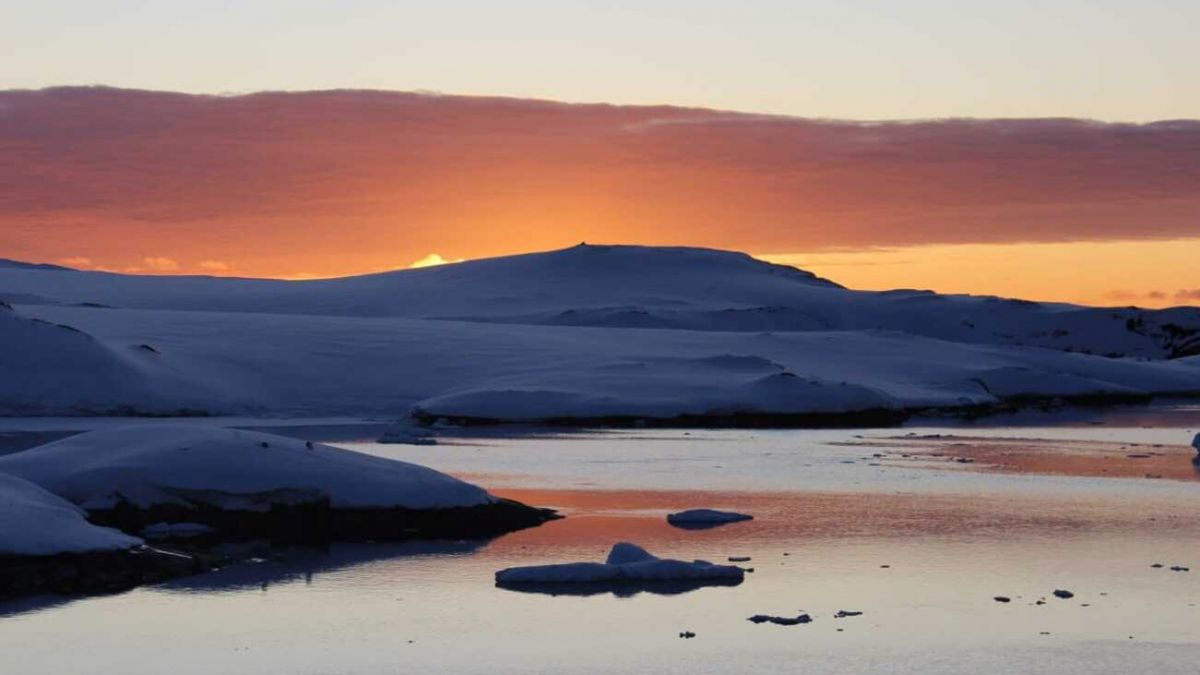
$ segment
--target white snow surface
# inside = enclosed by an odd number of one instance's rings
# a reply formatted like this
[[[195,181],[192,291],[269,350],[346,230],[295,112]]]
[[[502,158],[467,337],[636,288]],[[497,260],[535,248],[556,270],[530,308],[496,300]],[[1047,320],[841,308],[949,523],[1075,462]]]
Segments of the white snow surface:
[[[0,473],[0,556],[44,556],[69,553],[80,553],[128,549],[143,544],[142,540],[109,528],[99,527],[88,522],[82,509],[32,483],[17,477]]]
[[[688,510],[676,513],[668,514],[667,519],[669,523],[676,524],[722,524],[754,519],[751,515],[734,512],[702,508]]]
[[[619,542],[613,546],[605,562],[585,562],[516,567],[497,571],[494,580],[500,584],[532,584],[593,583],[631,581],[666,581],[720,579],[743,579],[744,571],[736,566],[714,564],[704,560],[686,561],[657,558],[639,546],[628,542]]]
[[[480,505],[495,501],[485,490],[426,467],[264,433],[229,429],[183,425],[167,427],[135,426],[84,433],[0,458],[0,471],[28,480],[86,509],[106,509],[123,500],[142,508],[158,504],[207,504],[231,510],[261,510],[276,502],[306,501],[327,496],[333,508],[398,508],[425,509]]]
[[[878,293],[851,291],[801,271],[720,250],[588,245],[564,250],[350,278],[299,282],[227,278],[139,276],[20,267],[0,268],[0,291],[49,298],[54,304],[24,304],[0,313],[0,415],[91,414],[115,411],[164,413],[182,409],[224,414],[330,415],[337,414],[403,416],[414,407],[433,416],[535,421],[550,418],[643,417],[745,413],[841,413],[873,409],[984,404],[1011,397],[1200,393],[1200,357],[1150,361],[1143,358],[1101,358],[1068,350],[1160,358],[1172,350],[1186,349],[1200,323],[1200,310],[1185,307],[1164,312],[1089,308],[908,291]],[[73,306],[84,301],[117,307]]]

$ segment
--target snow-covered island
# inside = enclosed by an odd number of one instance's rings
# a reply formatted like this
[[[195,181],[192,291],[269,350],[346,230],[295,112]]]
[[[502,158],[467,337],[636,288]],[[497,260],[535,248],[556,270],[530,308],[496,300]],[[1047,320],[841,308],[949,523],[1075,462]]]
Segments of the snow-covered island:
[[[557,518],[553,512],[494,497],[482,488],[425,467],[275,435],[207,426],[157,426],[137,425],[80,434],[0,458],[0,568],[28,570],[23,577],[28,588],[15,583],[8,593],[35,591],[55,584],[38,582],[45,562],[84,578],[93,567],[104,585],[113,581],[114,568],[155,557],[140,537],[178,539],[199,536],[218,541],[261,539],[277,543],[319,544],[333,541],[431,539],[485,539]],[[120,553],[100,561],[93,555],[72,568],[70,555]],[[194,571],[190,562],[174,573]]]
[[[977,414],[1029,403],[1135,401],[1158,395],[1200,394],[1200,309],[1183,307],[1160,310],[1086,307],[905,290],[881,292],[853,291],[798,269],[763,262],[739,253],[703,249],[580,245],[569,249],[339,279],[296,281],[176,276],[140,276],[12,264],[0,268],[0,319],[0,414],[227,414],[411,416],[420,423],[716,424],[804,426],[895,423],[915,411],[967,411]]]

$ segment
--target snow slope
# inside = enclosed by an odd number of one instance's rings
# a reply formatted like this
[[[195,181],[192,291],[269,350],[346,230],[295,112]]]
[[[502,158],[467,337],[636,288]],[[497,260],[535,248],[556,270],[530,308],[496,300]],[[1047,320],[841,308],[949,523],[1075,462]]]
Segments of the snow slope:
[[[88,522],[82,509],[32,483],[10,475],[0,474],[0,556],[41,556],[71,553],[123,550],[142,544],[141,540],[112,529],[95,526]]]
[[[75,414],[193,410],[224,414],[375,415],[517,420],[831,414],[988,404],[1025,397],[1139,396],[1200,393],[1200,359],[1101,358],[1072,351],[1161,357],[1186,353],[1193,340],[1194,307],[1153,312],[1075,307],[905,291],[877,293],[851,291],[792,268],[762,263],[742,254],[696,249],[580,245],[571,249],[344,279],[299,282],[195,277],[152,277],[0,266],[0,293],[50,298],[54,304],[24,304],[0,312],[0,414]]]
[[[888,330],[975,344],[1027,345],[1098,354],[1161,358],[1200,353],[1200,309],[1095,308],[984,297],[942,295],[914,290],[879,292],[852,291],[794,268],[762,262],[740,253],[702,249],[582,245],[566,249],[340,279],[293,281],[199,277],[132,276],[108,273],[0,267],[0,297],[44,298],[44,303],[73,304],[84,302],[131,308],[369,317],[437,318],[539,325],[658,328],[744,332],[776,331]]]
[[[135,343],[123,344],[105,343],[73,327],[29,318],[0,303],[0,412],[8,414],[39,413],[50,411],[69,413],[118,412],[121,407],[147,412],[170,412],[189,407],[210,407],[214,402],[186,380],[164,368],[156,353]]]
[[[33,482],[67,500],[89,510],[110,508],[122,501],[144,508],[160,504],[209,505],[231,510],[265,510],[272,503],[328,497],[332,508],[391,508],[428,509],[489,504],[495,500],[481,488],[421,466],[258,432],[195,426],[134,426],[81,434],[0,458],[0,471]]]
[[[841,332],[753,333],[557,327],[441,321],[24,306],[24,312],[78,327],[110,345],[149,344],[165,372],[186,379],[188,388],[164,395],[161,403],[183,404],[192,391],[207,391],[220,402],[208,409],[222,413],[402,415],[414,406],[432,415],[532,420],[556,417],[667,417],[738,412],[781,413],[838,413],[869,409],[986,404],[1012,397],[1200,392],[1200,365],[1192,359],[1145,361],[1106,358],[1041,349],[951,343],[902,333],[865,331]],[[80,388],[76,393],[95,399],[106,395],[104,388]]]

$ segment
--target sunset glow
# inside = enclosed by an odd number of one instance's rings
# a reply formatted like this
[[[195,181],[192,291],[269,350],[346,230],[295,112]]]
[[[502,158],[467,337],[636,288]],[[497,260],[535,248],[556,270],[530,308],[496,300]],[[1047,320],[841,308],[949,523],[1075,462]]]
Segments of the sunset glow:
[[[6,124],[0,135],[11,161],[0,168],[0,243],[6,257],[141,274],[199,274],[301,278],[340,276],[570,246],[582,241],[702,246],[740,250],[806,267],[852,287],[906,286],[1098,303],[1171,304],[1199,285],[1185,261],[1194,258],[1200,200],[1200,123],[1186,121],[1136,125],[1067,120],[954,120],[872,124],[746,115],[688,108],[569,105],[540,101],[374,92],[327,92],[216,97],[103,89],[0,93]]]

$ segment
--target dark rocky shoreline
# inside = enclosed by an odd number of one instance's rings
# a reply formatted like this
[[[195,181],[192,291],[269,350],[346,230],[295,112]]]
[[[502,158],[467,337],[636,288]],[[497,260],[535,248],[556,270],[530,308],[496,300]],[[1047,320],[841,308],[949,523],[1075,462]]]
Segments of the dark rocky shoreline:
[[[183,552],[147,546],[127,550],[43,556],[0,556],[0,600],[40,594],[81,595],[116,593],[142,585],[156,583],[183,576],[201,573],[231,561],[219,553],[207,553],[200,551]]]
[[[261,511],[221,509],[208,504],[162,504],[143,509],[122,501],[114,508],[88,512],[90,522],[136,535],[154,523],[197,523],[211,527],[214,533],[205,536],[222,541],[238,541],[261,539],[281,544],[323,544],[333,541],[398,541],[414,539],[488,539],[510,532],[535,526],[560,517],[554,510],[532,507],[504,498],[484,505],[435,509],[381,508],[334,509],[324,497],[307,501],[276,503]]]
[[[265,511],[226,511],[210,506],[163,505],[142,509],[123,502],[114,508],[89,512],[89,521],[138,536],[150,524],[187,522],[208,525],[213,531],[202,536],[174,539],[164,546],[142,546],[130,550],[44,556],[0,556],[0,600],[39,594],[86,595],[119,592],[143,585],[206,572],[241,560],[223,545],[233,542],[260,542],[265,546],[304,546],[319,549],[335,542],[393,542],[417,540],[486,540],[562,517],[555,512],[503,499],[485,505],[439,509],[332,509],[326,499],[292,504],[275,504]]]
[[[1053,411],[1069,407],[1100,409],[1117,406],[1147,404],[1162,398],[1200,399],[1200,392],[1189,391],[1158,395],[1121,393],[1068,396],[1012,396],[994,403],[912,408],[876,408],[843,412],[781,413],[735,412],[714,412],[702,414],[686,414],[670,417],[653,417],[626,415],[583,417],[552,417],[516,421],[504,419],[463,415],[435,415],[418,408],[410,415],[413,422],[422,426],[446,425],[467,427],[506,426],[539,426],[573,428],[614,428],[805,429],[897,427],[914,418],[921,417],[974,420],[1032,410]]]

